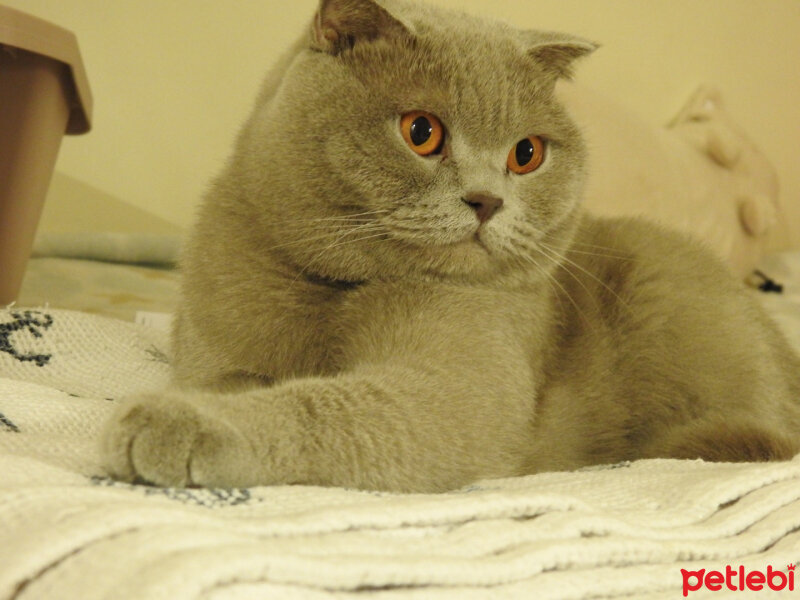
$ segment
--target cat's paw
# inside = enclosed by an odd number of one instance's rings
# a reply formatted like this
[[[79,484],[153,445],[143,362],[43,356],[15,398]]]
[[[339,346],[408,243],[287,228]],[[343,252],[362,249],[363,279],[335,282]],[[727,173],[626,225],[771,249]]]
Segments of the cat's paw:
[[[248,485],[247,465],[253,463],[252,448],[245,437],[232,426],[205,413],[188,398],[178,393],[167,393],[160,395],[144,395],[126,401],[120,406],[106,425],[101,438],[102,461],[109,474],[120,480],[142,482],[170,487],[202,486],[207,487],[236,487]]]

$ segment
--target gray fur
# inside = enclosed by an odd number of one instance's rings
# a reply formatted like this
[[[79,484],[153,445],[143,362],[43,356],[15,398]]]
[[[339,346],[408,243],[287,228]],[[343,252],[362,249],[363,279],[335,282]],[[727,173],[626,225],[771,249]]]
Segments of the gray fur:
[[[798,450],[800,373],[796,356],[744,288],[698,243],[638,220],[592,220],[579,210],[586,158],[579,132],[552,93],[557,78],[568,76],[575,59],[593,50],[589,42],[556,34],[516,30],[506,25],[396,0],[324,0],[309,29],[271,72],[229,161],[208,192],[183,258],[184,282],[175,332],[175,387],[125,402],[108,424],[101,443],[109,471],[118,478],[167,485],[240,486],[297,483],[408,491],[442,491],[477,480],[645,457],[699,457],[714,460],[784,459]],[[400,114],[421,109],[437,115],[447,128],[443,154],[420,158],[406,146],[399,131]],[[544,165],[525,176],[506,170],[508,151],[530,133],[549,139]],[[463,198],[477,192],[503,198],[503,208],[481,227]]]

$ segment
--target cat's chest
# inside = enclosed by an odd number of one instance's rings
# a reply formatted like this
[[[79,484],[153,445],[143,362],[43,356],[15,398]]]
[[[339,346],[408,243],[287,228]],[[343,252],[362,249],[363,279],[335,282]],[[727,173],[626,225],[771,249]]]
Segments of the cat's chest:
[[[463,286],[419,283],[408,284],[370,284],[346,293],[324,318],[328,321],[329,362],[326,367],[336,371],[364,362],[392,361],[405,358],[411,361],[437,360],[447,354],[462,355],[466,352],[495,352],[499,355],[512,351],[525,354],[534,353],[544,321],[537,314],[537,299],[529,294]]]
[[[301,294],[277,294],[253,300],[248,326],[243,327],[241,322],[207,318],[194,314],[184,315],[185,325],[179,333],[183,349],[206,348],[199,356],[186,352],[180,364],[196,379],[196,358],[200,357],[208,372],[253,375],[263,381],[279,381],[299,377],[332,375],[366,364],[403,363],[446,368],[447,362],[463,363],[464,357],[479,354],[489,362],[504,364],[533,365],[538,362],[539,346],[546,337],[544,312],[535,295],[456,286],[402,283],[370,283],[343,290],[310,290]]]

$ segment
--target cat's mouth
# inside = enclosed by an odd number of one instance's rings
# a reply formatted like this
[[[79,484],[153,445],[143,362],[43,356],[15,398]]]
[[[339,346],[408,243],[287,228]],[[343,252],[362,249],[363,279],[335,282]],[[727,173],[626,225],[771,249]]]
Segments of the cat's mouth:
[[[483,228],[478,228],[477,230],[459,239],[454,240],[441,245],[442,247],[449,248],[467,249],[473,247],[479,248],[488,254],[493,254],[489,246],[488,246],[484,237],[484,233]]]
[[[475,243],[481,248],[487,252],[491,254],[491,252],[489,248],[484,241],[481,236],[482,228],[479,227],[474,233],[468,243]]]
[[[447,254],[454,253],[453,257],[458,256],[465,258],[468,256],[476,257],[476,253],[486,256],[493,256],[494,254],[490,246],[485,239],[485,235],[481,229],[478,230],[462,238],[438,246]]]
[[[440,277],[491,277],[501,265],[505,263],[504,248],[491,230],[483,228],[477,229],[473,226],[464,231],[458,232],[451,229],[432,232],[427,236],[396,236],[399,247],[412,251],[414,256],[418,257],[420,266],[427,272]]]

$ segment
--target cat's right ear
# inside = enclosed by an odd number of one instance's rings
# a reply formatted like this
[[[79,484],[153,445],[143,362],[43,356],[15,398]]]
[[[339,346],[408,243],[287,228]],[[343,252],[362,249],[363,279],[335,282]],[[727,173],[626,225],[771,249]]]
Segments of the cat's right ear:
[[[527,32],[528,42],[527,54],[532,58],[555,80],[560,78],[571,79],[573,63],[578,59],[590,54],[598,48],[597,44],[581,38],[548,32],[533,31],[535,32]]]
[[[407,34],[408,32],[405,26],[374,0],[320,0],[319,8],[315,17],[311,32],[312,48],[332,54],[337,54],[360,43]]]

